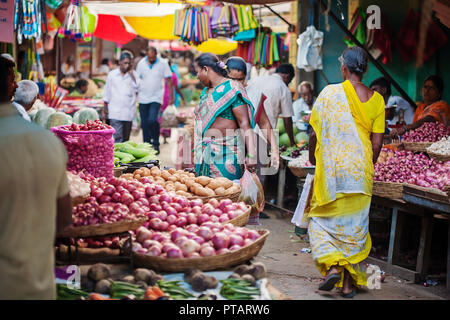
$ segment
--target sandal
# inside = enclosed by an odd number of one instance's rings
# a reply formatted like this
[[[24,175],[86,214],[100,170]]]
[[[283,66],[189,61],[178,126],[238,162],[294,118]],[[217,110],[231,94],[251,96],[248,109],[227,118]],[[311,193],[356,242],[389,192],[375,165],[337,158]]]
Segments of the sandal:
[[[341,279],[341,275],[337,273],[334,273],[328,276],[327,276],[323,283],[319,286],[319,290],[326,291],[331,291],[334,287],[337,282]]]
[[[352,292],[346,294],[342,294],[343,297],[346,298],[352,298],[356,295],[356,291],[354,290],[350,291]]]

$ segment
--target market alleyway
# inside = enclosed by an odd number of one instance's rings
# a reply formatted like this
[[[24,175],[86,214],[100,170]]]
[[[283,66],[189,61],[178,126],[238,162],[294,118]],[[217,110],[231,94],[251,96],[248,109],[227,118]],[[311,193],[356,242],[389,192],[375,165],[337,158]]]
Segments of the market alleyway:
[[[290,222],[291,217],[278,218],[276,211],[267,206],[265,210],[271,219],[261,219],[262,226],[253,228],[262,228],[270,230],[270,234],[261,251],[255,260],[263,262],[268,267],[268,277],[273,286],[289,298],[296,300],[310,300],[325,299],[344,300],[336,289],[329,292],[324,292],[317,289],[323,278],[314,265],[311,253],[301,253],[302,248],[309,248],[309,244],[301,241],[299,237],[294,233],[294,225]],[[408,300],[412,299],[433,300],[450,299],[450,295],[445,293],[445,288],[442,284],[438,287],[425,287],[421,284],[416,284],[387,274],[380,290],[364,290],[358,293],[354,299],[359,300]],[[177,130],[173,128],[171,137],[167,140],[167,144],[163,144],[161,139],[160,153],[159,157],[163,166],[172,167],[175,160],[176,143],[178,135]],[[131,140],[141,142],[143,137],[140,130],[137,134],[131,136]]]

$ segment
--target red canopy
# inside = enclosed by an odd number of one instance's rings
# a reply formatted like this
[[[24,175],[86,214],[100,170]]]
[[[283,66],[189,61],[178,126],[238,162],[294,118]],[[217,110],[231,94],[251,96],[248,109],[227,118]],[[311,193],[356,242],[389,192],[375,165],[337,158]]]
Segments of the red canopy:
[[[99,14],[97,18],[97,24],[96,28],[94,32],[94,36],[102,39],[121,44],[126,44],[135,38],[136,35],[125,30],[122,22],[119,16]]]

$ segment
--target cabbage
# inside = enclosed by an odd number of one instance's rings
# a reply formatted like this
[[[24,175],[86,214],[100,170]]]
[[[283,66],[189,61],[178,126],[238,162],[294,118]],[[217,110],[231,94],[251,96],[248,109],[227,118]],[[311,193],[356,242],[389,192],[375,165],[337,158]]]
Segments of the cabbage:
[[[50,115],[54,114],[56,112],[55,109],[51,108],[46,108],[38,110],[34,118],[34,122],[43,127],[46,127],[47,122]]]
[[[280,146],[283,146],[290,147],[290,141],[289,137],[287,133],[283,133],[280,137],[279,142]]]
[[[286,133],[285,127],[284,126],[284,122],[283,118],[278,118],[277,125],[276,124],[276,129],[280,130],[279,131],[280,136],[281,135],[285,133]]]
[[[299,132],[299,133],[295,135],[295,141],[296,143],[300,143],[300,141],[303,141],[308,142],[309,138],[308,134],[305,132]]]
[[[79,110],[74,114],[73,118],[73,122],[79,124],[86,124],[87,120],[96,121],[94,120],[100,119],[98,112],[95,109],[91,108],[84,108]]]
[[[47,129],[51,129],[49,128],[65,125],[70,125],[72,122],[71,118],[68,117],[71,117],[62,112],[58,112],[51,114],[49,117],[46,125]]]
[[[299,132],[299,131],[296,125],[294,123],[293,126],[293,135],[296,136]]]

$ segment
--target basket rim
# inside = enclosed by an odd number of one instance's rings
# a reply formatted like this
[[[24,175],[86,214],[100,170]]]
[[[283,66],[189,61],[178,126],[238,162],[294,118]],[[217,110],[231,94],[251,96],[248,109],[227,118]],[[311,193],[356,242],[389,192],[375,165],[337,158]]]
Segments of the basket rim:
[[[133,255],[136,255],[141,258],[150,259],[154,261],[165,262],[169,261],[175,264],[178,262],[194,261],[195,262],[200,261],[204,261],[205,258],[212,258],[210,257],[188,258],[162,258],[158,256],[153,256],[142,254],[133,251]],[[213,257],[217,257],[219,256],[225,259],[227,257],[233,256],[243,250],[260,243],[266,240],[270,233],[269,229],[260,229],[256,230],[261,236],[255,241],[243,247],[238,250],[232,251],[224,254],[212,256]]]
[[[81,226],[78,227],[70,226],[69,229],[62,233],[59,237],[63,238],[66,237],[86,237],[100,235],[102,234],[95,234],[95,230],[98,230],[107,226],[114,229],[114,227],[119,229],[123,226],[129,224],[138,224],[143,225],[148,219],[146,216],[145,218],[135,219],[136,220],[127,219],[119,221],[112,223],[105,223],[93,225]],[[88,235],[79,235],[84,232],[87,232],[90,234]],[[109,233],[115,233],[113,230]],[[127,230],[134,230],[134,228]],[[93,231],[89,232],[88,231]]]
[[[58,126],[50,128],[51,131],[55,133],[62,133],[63,135],[78,134],[86,135],[87,134],[101,134],[105,135],[108,134],[115,133],[115,129],[114,128],[108,129],[99,130],[79,131],[69,131],[62,129],[65,128],[70,127],[70,125],[61,125],[63,126]]]

